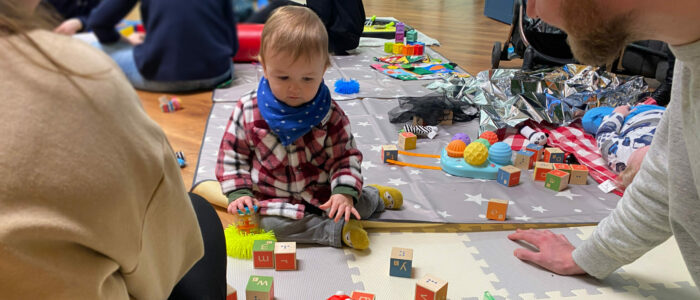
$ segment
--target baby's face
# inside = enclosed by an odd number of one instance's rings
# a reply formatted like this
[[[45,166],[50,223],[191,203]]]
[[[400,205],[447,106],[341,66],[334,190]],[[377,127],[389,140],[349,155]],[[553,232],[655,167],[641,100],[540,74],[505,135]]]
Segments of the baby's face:
[[[262,64],[265,76],[268,79],[270,87],[275,97],[286,104],[293,107],[299,106],[312,100],[316,95],[326,69],[323,59],[309,59],[303,56],[294,61],[290,54],[273,52],[266,56]]]

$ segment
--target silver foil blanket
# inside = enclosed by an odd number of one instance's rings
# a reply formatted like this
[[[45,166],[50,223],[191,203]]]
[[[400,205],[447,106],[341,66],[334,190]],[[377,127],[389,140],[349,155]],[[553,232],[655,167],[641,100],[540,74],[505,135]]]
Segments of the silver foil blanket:
[[[567,125],[583,115],[590,108],[601,106],[617,106],[621,104],[634,104],[646,96],[648,88],[642,76],[626,76],[614,74],[594,67],[570,64],[561,67],[544,69],[529,72],[513,69],[493,69],[480,72],[476,77],[463,78],[446,75],[443,81],[432,82],[428,88],[443,92],[448,98],[463,101],[478,106],[480,110],[480,132],[497,129],[509,126],[514,127],[529,118],[537,122],[545,121],[553,124]]]

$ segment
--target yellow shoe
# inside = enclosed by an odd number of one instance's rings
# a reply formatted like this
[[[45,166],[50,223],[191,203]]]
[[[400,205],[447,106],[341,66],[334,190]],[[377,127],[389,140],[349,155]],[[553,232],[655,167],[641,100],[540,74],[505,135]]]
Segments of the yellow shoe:
[[[342,229],[342,239],[345,244],[350,247],[355,249],[362,250],[369,248],[369,240],[367,232],[364,230],[358,220],[351,219],[350,221],[346,222]]]
[[[373,184],[368,185],[378,189],[380,198],[383,200],[386,209],[401,209],[403,202],[403,197],[401,192],[397,189],[392,187],[384,186]]]

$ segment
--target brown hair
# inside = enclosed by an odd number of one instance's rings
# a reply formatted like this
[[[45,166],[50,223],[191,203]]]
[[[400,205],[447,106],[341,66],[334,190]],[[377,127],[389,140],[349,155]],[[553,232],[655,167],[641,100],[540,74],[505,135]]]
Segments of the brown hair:
[[[302,57],[312,60],[319,57],[325,61],[325,67],[330,66],[330,59],[328,51],[328,36],[324,25],[320,19],[311,9],[300,6],[285,6],[275,10],[268,19],[265,25],[262,33],[259,60],[264,63],[265,54],[286,52],[290,54],[295,61]]]

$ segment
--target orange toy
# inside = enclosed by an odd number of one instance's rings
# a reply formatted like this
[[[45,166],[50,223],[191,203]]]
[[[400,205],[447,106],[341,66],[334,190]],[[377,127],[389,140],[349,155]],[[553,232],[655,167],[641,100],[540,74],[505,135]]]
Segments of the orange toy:
[[[453,157],[463,157],[464,153],[464,151],[467,145],[461,140],[453,140],[447,145],[446,149],[448,156]]]
[[[479,138],[483,138],[489,141],[490,144],[492,145],[497,142],[498,142],[498,137],[496,133],[492,131],[484,131],[479,137]]]

